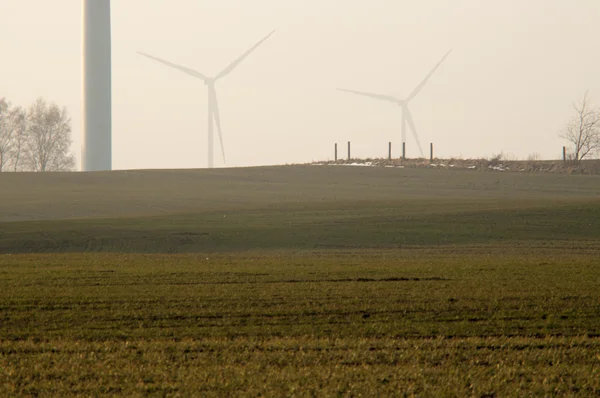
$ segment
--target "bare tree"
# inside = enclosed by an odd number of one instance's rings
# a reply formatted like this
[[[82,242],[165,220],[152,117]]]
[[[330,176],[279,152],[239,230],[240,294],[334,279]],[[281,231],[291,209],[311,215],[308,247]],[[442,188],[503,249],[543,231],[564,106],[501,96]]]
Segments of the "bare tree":
[[[0,172],[2,172],[9,160],[9,156],[11,152],[12,148],[12,131],[10,125],[10,104],[4,98],[0,98]]]
[[[19,107],[14,107],[4,98],[0,98],[0,172],[10,169],[18,170],[20,161],[21,149],[25,134],[25,115],[23,110]]]
[[[61,109],[54,103],[48,104],[43,98],[38,98],[31,106],[27,112],[26,133],[23,149],[28,168],[34,171],[66,171],[73,170],[75,165],[75,156],[70,152],[71,138],[71,120],[65,108]]]
[[[11,121],[13,129],[10,162],[11,169],[15,172],[22,170],[22,153],[27,131],[26,128],[26,112],[20,107],[12,109],[11,116]]]
[[[591,155],[600,150],[600,110],[591,106],[587,92],[581,101],[573,105],[576,113],[560,135],[560,137],[568,141],[572,146],[570,155],[574,161],[578,162],[587,156]]]

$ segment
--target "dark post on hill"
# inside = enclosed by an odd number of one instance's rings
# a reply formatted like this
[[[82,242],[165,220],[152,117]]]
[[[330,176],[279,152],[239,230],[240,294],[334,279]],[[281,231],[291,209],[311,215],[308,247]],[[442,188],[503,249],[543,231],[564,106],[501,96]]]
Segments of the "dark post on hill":
[[[433,154],[433,143],[430,143],[430,162],[432,162],[434,157]]]
[[[334,146],[334,158],[337,163],[338,158],[337,143],[335,143]]]
[[[566,157],[566,146],[563,146],[562,150],[563,154],[563,162],[566,162],[567,158]]]
[[[404,141],[402,144],[402,159],[405,160],[406,158],[406,144]]]
[[[389,142],[388,149],[388,160],[391,160],[392,158],[392,144],[393,143]]]
[[[347,157],[349,162],[351,158],[351,144],[349,140],[348,142],[348,152]]]

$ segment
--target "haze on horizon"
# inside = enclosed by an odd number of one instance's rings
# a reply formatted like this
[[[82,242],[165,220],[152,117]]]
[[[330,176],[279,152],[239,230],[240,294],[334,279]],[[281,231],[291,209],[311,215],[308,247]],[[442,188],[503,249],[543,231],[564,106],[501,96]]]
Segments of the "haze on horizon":
[[[336,91],[337,87],[406,97],[449,49],[454,50],[410,105],[423,147],[433,141],[438,157],[484,157],[502,153],[521,159],[537,152],[542,158],[559,158],[563,142],[557,135],[572,114],[572,104],[588,90],[593,104],[600,106],[600,52],[598,48],[600,4],[597,0],[542,0],[487,2],[476,0],[431,0],[418,1],[369,0],[283,2],[275,0],[180,0],[173,2],[150,0],[112,1],[113,71],[113,169],[206,167],[207,113],[207,90],[203,82],[139,56],[139,50],[212,76],[273,29],[275,33],[224,80],[217,82],[227,167],[308,162],[333,158],[333,143],[353,142],[353,156],[378,157],[386,155],[388,141],[394,142],[394,155],[399,156],[401,115],[400,107]],[[73,151],[81,159],[81,2],[77,0],[21,0],[0,2],[0,93],[16,105],[27,106],[40,96],[68,108],[73,122]],[[407,137],[409,156],[418,155],[411,134]],[[221,158],[215,155],[215,167],[223,166]]]

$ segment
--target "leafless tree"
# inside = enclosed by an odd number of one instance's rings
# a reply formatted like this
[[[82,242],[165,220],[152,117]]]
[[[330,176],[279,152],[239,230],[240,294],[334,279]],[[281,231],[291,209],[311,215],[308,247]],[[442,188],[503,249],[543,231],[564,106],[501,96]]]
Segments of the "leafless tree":
[[[11,151],[12,145],[12,132],[9,124],[10,122],[9,111],[10,113],[10,104],[4,98],[0,98],[0,172],[3,171],[9,159],[9,155]]]
[[[25,132],[25,118],[24,111],[19,107],[14,107],[4,98],[0,98],[0,172],[5,171],[9,169],[18,170],[19,166],[22,144],[24,140]]]
[[[11,168],[14,172],[20,171],[22,168],[22,156],[23,148],[26,137],[26,112],[20,106],[12,110],[11,119],[13,130],[12,144],[10,164]]]
[[[70,153],[71,137],[71,120],[65,108],[61,109],[54,103],[48,104],[43,98],[39,98],[29,107],[26,118],[26,133],[23,150],[24,159],[28,168],[34,171],[66,171],[73,170],[75,165],[74,155]]]
[[[560,135],[560,137],[566,140],[572,145],[570,156],[574,161],[578,162],[587,156],[591,156],[600,150],[600,109],[591,107],[587,92],[581,101],[573,105],[576,113]]]

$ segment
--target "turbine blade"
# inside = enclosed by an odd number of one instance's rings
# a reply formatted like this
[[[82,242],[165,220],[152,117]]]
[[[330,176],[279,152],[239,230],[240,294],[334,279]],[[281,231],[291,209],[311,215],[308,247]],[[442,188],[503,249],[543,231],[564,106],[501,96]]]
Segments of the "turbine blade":
[[[397,103],[401,102],[400,100],[394,97],[386,95],[377,94],[358,91],[338,88],[337,90],[340,91],[347,92],[359,95],[365,96],[376,99],[381,100]]]
[[[269,38],[275,31],[274,30],[256,44],[235,60],[219,73],[215,78],[215,80],[222,78],[228,74],[236,67],[252,52],[261,44]]]
[[[410,111],[407,107],[405,110],[406,118],[411,129],[416,142],[420,152],[422,158],[424,158],[424,154],[418,137],[415,124]]]
[[[169,62],[142,52],[137,53],[141,55],[161,63],[167,66],[174,68],[194,77],[206,81],[210,79],[199,72],[186,67]]]
[[[422,89],[433,74],[438,68],[450,53],[453,50],[449,50],[444,56],[429,73],[425,78],[413,91],[409,96],[406,101],[409,101],[415,97]]]
[[[216,90],[213,85],[210,90],[211,94],[211,98],[214,118],[216,125],[219,138],[222,155],[224,164],[226,162],[224,148],[222,133],[221,126],[220,116],[218,102],[216,92]]]

